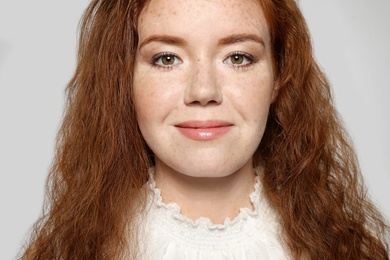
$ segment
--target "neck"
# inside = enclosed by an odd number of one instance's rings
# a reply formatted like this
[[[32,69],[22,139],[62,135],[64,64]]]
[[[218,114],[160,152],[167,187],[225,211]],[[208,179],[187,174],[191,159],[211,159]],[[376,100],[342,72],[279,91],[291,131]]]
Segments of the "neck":
[[[232,221],[239,213],[239,208],[245,208],[253,209],[249,196],[253,191],[254,185],[254,174],[251,163],[233,173],[223,177],[219,177],[215,178],[211,177],[194,177],[176,172],[166,166],[156,165],[155,181],[161,191],[164,202],[169,203],[173,202],[177,204],[181,207],[181,214],[191,219],[195,220],[201,217],[206,217],[216,224],[222,224],[228,216]]]

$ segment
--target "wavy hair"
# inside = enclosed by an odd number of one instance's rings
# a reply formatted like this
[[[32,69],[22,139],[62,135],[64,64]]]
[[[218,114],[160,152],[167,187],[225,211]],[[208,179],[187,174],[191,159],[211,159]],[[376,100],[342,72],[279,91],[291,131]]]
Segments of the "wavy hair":
[[[148,179],[148,169],[152,164],[151,154],[138,128],[132,94],[132,82],[134,59],[138,44],[137,25],[139,15],[146,3],[141,0],[92,0],[82,19],[79,42],[78,61],[76,71],[66,90],[67,104],[62,125],[57,137],[56,153],[46,186],[46,198],[42,215],[33,228],[29,244],[23,253],[23,259],[99,259],[138,258],[137,217],[142,213],[146,198],[142,188]],[[270,31],[275,75],[279,89],[277,98],[271,106],[265,134],[254,157],[255,166],[261,163],[265,171],[263,182],[267,196],[280,217],[284,240],[294,259],[389,259],[387,238],[389,229],[385,220],[367,197],[357,159],[347,134],[344,130],[333,104],[329,83],[313,58],[310,38],[305,21],[294,0],[261,0]]]
[[[264,184],[267,194],[280,215],[286,242],[295,258],[324,259],[388,259],[389,228],[387,223],[373,204],[368,198],[356,156],[348,135],[344,129],[334,106],[328,81],[313,58],[310,36],[304,19],[295,2],[286,0],[263,0],[263,7],[270,29],[277,82],[280,88],[277,99],[271,106],[267,128],[257,153],[258,159],[262,161],[265,167]]]

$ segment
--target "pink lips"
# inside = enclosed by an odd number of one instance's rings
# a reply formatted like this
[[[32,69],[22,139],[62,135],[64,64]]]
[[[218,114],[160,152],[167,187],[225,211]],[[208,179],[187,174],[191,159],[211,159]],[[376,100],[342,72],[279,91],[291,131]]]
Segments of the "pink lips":
[[[180,123],[175,126],[183,135],[191,139],[201,141],[206,141],[216,139],[222,136],[230,130],[233,126],[233,124],[225,121],[215,120],[208,120],[206,121],[188,121]]]

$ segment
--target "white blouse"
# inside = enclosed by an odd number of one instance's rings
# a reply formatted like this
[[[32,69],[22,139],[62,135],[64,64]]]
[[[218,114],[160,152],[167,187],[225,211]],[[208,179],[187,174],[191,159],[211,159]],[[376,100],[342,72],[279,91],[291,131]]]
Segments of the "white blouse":
[[[153,260],[197,260],[201,259],[210,260],[221,260],[234,259],[238,260],[269,259],[289,259],[287,251],[279,238],[280,230],[275,213],[262,195],[262,185],[257,175],[254,190],[250,195],[250,199],[253,205],[254,211],[247,208],[241,208],[237,217],[233,220],[226,218],[224,224],[214,224],[207,218],[200,218],[194,221],[186,217],[180,213],[180,207],[174,203],[165,204],[162,199],[161,194],[152,176],[148,183],[149,201],[141,235],[143,238],[140,245],[142,259]]]

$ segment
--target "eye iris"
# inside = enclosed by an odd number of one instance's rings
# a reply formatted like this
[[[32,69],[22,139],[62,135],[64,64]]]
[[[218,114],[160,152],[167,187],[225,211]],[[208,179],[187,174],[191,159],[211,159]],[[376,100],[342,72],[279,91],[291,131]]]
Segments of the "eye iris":
[[[231,58],[231,62],[234,64],[242,64],[244,59],[243,55],[233,55]]]
[[[174,62],[174,57],[172,56],[166,56],[162,57],[162,63],[165,65],[172,65]]]

